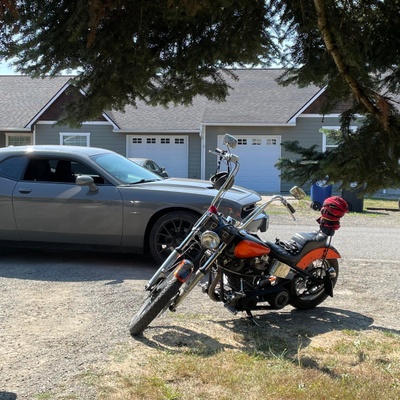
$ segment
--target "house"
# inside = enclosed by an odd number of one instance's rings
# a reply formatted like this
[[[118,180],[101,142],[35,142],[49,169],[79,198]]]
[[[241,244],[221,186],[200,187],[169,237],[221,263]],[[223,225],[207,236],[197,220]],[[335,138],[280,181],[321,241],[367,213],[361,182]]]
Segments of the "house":
[[[324,90],[314,86],[304,88],[277,85],[276,80],[283,71],[279,69],[245,69],[235,71],[240,80],[228,82],[234,87],[225,102],[218,103],[199,97],[194,99],[192,106],[153,107],[139,104],[137,108],[127,106],[125,112],[105,111],[96,121],[89,121],[76,128],[56,124],[61,114],[62,107],[72,99],[67,92],[70,76],[61,76],[53,78],[35,79],[25,76],[0,76],[0,147],[4,146],[28,144],[69,144],[108,148],[127,157],[148,157],[154,159],[168,170],[171,176],[207,179],[216,171],[216,158],[208,151],[222,146],[223,134],[228,133],[238,138],[239,143],[234,152],[240,156],[240,170],[235,183],[253,189],[263,194],[289,191],[292,183],[281,181],[278,170],[273,166],[279,158],[287,156],[280,143],[289,140],[298,140],[302,146],[319,145],[322,150],[328,145],[320,129],[338,127],[340,109],[329,115],[322,116],[319,112]]]

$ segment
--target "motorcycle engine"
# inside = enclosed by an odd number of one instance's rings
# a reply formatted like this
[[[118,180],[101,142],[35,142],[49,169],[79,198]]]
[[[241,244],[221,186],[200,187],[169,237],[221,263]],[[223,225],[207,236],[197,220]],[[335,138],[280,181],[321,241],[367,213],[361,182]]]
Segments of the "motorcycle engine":
[[[233,259],[225,260],[224,266],[224,270],[227,277],[229,286],[235,291],[238,291],[243,288],[243,284],[244,282],[248,283],[252,288],[269,267],[269,258],[266,254],[265,256],[252,258],[248,259],[239,259],[235,258]]]

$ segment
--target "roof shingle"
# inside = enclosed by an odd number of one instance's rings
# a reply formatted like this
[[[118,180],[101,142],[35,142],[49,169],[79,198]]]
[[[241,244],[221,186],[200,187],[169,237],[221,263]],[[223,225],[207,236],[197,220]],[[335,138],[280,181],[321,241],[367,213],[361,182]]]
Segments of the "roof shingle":
[[[238,77],[238,81],[232,80],[227,76],[228,82],[233,88],[227,97],[225,102],[214,102],[199,96],[194,98],[192,106],[171,106],[167,108],[160,106],[152,107],[139,102],[136,108],[132,106],[126,106],[125,112],[113,111],[107,113],[117,124],[120,129],[130,131],[181,131],[198,130],[201,124],[245,124],[285,125],[311,99],[321,90],[314,86],[299,88],[293,85],[287,86],[279,86],[276,81],[283,71],[282,69],[243,69],[233,71]],[[70,76],[60,76],[52,78],[35,79],[25,76],[13,75],[11,76],[0,76],[0,128],[23,128],[47,105],[69,80]]]
[[[71,78],[67,76],[61,76],[53,78],[35,79],[27,76],[15,75],[8,75],[6,76],[0,76],[0,128],[19,128],[23,129],[26,125],[42,108],[48,104],[53,97],[68,81]]]

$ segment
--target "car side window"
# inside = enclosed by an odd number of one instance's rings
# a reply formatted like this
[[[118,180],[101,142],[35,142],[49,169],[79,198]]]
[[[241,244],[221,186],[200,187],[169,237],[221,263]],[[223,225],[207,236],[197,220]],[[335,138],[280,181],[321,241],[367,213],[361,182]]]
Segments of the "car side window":
[[[25,157],[17,156],[13,156],[15,157],[11,157],[4,160],[0,163],[0,176],[14,180],[19,180],[21,177],[24,167],[26,164],[26,159]]]
[[[94,170],[81,163],[74,160],[63,158],[32,158],[29,162],[24,175],[24,180],[33,181],[43,181],[63,183],[74,183],[77,177],[81,175],[90,175],[98,185],[105,183],[104,179]]]
[[[75,177],[82,175],[87,175],[91,176],[96,184],[105,184],[106,182],[104,178],[98,174],[99,173],[86,165],[75,161],[71,161],[71,167],[74,173]]]
[[[148,169],[152,171],[153,172],[157,171],[158,169],[155,164],[154,162],[150,161],[148,161],[147,164]]]
[[[149,164],[149,169],[153,172],[157,172],[161,170],[161,168],[153,161],[149,161],[148,166]]]
[[[62,183],[75,182],[76,178],[75,172],[73,168],[72,169],[72,164],[71,160],[65,159],[54,159],[50,161],[51,168],[54,173],[54,181]]]
[[[51,170],[50,164],[48,159],[40,158],[31,158],[26,169],[23,179],[29,181],[52,181],[54,174]]]

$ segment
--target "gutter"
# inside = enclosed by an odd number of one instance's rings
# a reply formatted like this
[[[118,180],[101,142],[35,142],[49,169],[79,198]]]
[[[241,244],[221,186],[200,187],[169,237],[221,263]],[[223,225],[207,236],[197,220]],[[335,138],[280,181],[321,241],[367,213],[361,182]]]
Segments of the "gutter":
[[[176,133],[198,133],[199,131],[198,129],[194,130],[182,129],[184,130],[170,129],[163,129],[165,130],[159,129],[153,129],[155,130],[149,129],[113,129],[114,134],[115,133],[130,134],[150,134],[163,133],[167,134]]]
[[[2,132],[19,133],[32,133],[32,130],[28,128],[24,128],[8,127],[0,127],[0,131]]]

